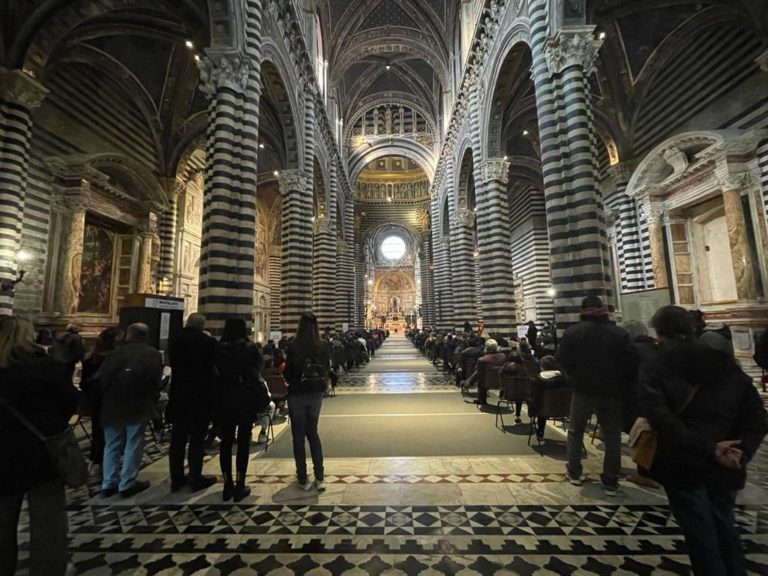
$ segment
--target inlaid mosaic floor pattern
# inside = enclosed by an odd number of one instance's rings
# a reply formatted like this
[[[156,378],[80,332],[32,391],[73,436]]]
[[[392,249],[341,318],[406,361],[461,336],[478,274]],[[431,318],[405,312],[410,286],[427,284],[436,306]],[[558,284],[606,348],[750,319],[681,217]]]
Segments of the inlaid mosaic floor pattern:
[[[327,491],[305,493],[297,488],[291,459],[262,459],[260,448],[253,448],[248,479],[253,494],[238,504],[221,502],[221,483],[202,493],[169,493],[167,474],[167,443],[150,434],[141,477],[152,481],[150,490],[132,499],[100,498],[97,477],[85,488],[70,493],[72,573],[82,575],[161,575],[165,576],[270,575],[350,576],[355,575],[589,575],[688,575],[690,571],[682,536],[670,513],[662,492],[624,483],[616,498],[605,497],[598,480],[602,456],[600,444],[587,444],[589,453],[584,463],[589,480],[581,487],[570,486],[564,475],[564,462],[546,455],[448,458],[355,458],[326,460]],[[414,363],[413,348],[404,340],[390,340],[364,371],[344,376],[340,393],[456,391],[456,403],[464,402],[449,380],[422,358],[418,373],[377,372],[375,366],[397,361],[397,356]],[[763,449],[752,464],[748,486],[740,497],[737,515],[751,574],[768,575],[768,450]],[[29,529],[23,517],[21,529],[22,560],[20,574],[27,574],[25,552]],[[204,472],[217,474],[217,457],[208,455]],[[546,433],[563,436],[559,426]],[[291,433],[281,424],[276,433]],[[624,460],[625,471],[631,472],[631,462]]]

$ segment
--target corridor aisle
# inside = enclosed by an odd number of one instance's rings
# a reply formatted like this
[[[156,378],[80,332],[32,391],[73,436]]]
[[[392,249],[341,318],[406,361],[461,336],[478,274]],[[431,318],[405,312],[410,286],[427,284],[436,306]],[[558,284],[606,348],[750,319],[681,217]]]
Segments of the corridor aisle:
[[[100,499],[97,484],[74,494],[69,514],[75,565],[77,574],[248,575],[383,575],[454,574],[463,576],[571,574],[685,574],[688,565],[680,534],[659,491],[640,489],[624,482],[617,498],[606,498],[597,479],[601,454],[592,445],[584,467],[590,478],[582,487],[571,486],[564,477],[564,461],[555,449],[542,456],[527,446],[525,425],[504,433],[494,427],[494,416],[466,403],[448,377],[433,367],[404,337],[392,336],[366,367],[342,378],[337,397],[324,400],[320,432],[326,443],[326,493],[304,492],[295,487],[294,465],[289,453],[280,455],[282,443],[290,442],[290,431],[282,424],[277,441],[265,455],[254,446],[248,481],[254,493],[238,504],[221,502],[221,483],[202,493],[168,493],[166,444],[150,443],[142,476],[152,480],[153,488],[131,500]],[[764,574],[768,561],[768,492],[764,486],[751,481],[738,512],[752,572]],[[473,453],[441,457],[466,436],[486,434],[488,446],[464,445]],[[436,454],[405,457],[420,445],[433,445]],[[548,428],[547,436],[555,447],[565,439],[561,431]],[[391,429],[393,445],[367,437]],[[209,455],[205,472],[218,474],[217,458]],[[344,446],[354,457],[333,457],[334,446]],[[754,466],[755,479],[765,478],[765,466]],[[341,443],[333,428],[347,426]],[[354,430],[342,423],[355,422]]]

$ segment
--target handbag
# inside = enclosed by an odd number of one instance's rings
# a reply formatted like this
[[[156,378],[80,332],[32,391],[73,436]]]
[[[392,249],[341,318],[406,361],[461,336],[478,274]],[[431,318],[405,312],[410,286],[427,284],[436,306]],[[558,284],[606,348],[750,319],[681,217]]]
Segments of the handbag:
[[[15,418],[44,444],[56,472],[66,485],[72,488],[77,488],[85,485],[88,479],[88,466],[82,451],[79,447],[73,428],[69,425],[60,433],[47,437],[25,417],[5,400],[0,397],[0,402],[13,414]]]
[[[640,417],[634,423],[629,435],[630,436],[631,458],[639,467],[650,470],[654,460],[658,445],[658,432],[653,429],[649,421],[646,418]],[[678,417],[690,404],[698,392],[700,387],[698,386],[692,386],[685,401],[677,411],[673,414]]]

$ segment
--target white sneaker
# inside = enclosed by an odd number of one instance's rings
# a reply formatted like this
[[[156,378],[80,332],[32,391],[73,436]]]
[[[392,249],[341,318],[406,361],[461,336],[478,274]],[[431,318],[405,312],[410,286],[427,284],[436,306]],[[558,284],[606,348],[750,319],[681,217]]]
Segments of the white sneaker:
[[[324,480],[315,480],[314,484],[316,489],[320,492],[324,492],[326,489],[326,484]]]
[[[585,480],[585,476],[583,474],[578,477],[572,477],[570,474],[566,473],[566,477],[571,485],[576,486],[580,486],[582,485],[584,480]]]
[[[299,488],[303,490],[308,492],[309,491],[313,488],[314,484],[311,480],[308,479],[305,483],[300,483],[298,484]]]

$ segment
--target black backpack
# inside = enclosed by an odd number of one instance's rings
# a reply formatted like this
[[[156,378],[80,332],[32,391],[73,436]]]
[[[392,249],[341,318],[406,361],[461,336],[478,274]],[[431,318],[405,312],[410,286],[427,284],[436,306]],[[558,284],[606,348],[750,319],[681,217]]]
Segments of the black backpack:
[[[309,356],[305,360],[301,375],[300,384],[300,388],[307,393],[325,392],[325,384],[327,367],[324,367],[315,357]]]

